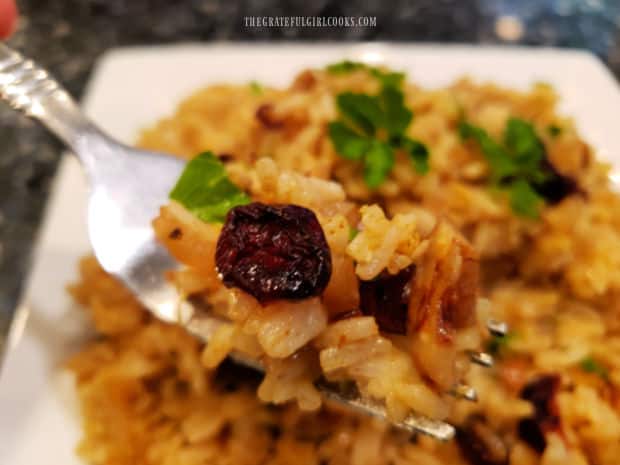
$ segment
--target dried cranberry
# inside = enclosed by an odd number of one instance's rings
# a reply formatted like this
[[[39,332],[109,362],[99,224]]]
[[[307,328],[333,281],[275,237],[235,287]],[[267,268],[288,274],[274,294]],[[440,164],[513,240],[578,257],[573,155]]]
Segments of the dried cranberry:
[[[521,398],[530,402],[534,405],[536,415],[547,415],[554,414],[556,409],[553,400],[560,386],[560,379],[558,375],[550,374],[548,375],[544,375],[526,384],[521,391],[520,398]]]
[[[416,267],[412,265],[394,275],[384,272],[374,279],[367,281],[360,281],[359,291],[360,295],[360,307],[364,314],[374,316],[380,329],[387,332],[402,334],[406,334],[408,309],[411,287],[411,279]]]
[[[520,420],[517,426],[517,432],[520,439],[522,440],[539,453],[542,453],[546,447],[546,441],[544,433],[540,425],[536,419],[532,418],[525,418]]]
[[[546,432],[557,431],[560,427],[560,419],[558,407],[556,401],[556,394],[559,389],[561,381],[559,375],[544,375],[529,383],[523,388],[520,394],[521,398],[532,403],[534,407],[534,413],[531,417],[523,419],[519,422],[518,429],[519,437],[538,452],[543,452],[546,446],[545,435]]]
[[[547,179],[543,182],[534,186],[536,191],[551,205],[557,204],[566,197],[572,194],[580,191],[579,187],[575,180],[569,177],[563,175],[545,158],[541,163],[541,170],[547,174]]]
[[[294,205],[268,205],[256,202],[247,205],[235,207],[229,211],[216,248],[216,265],[225,285],[229,287],[238,287],[249,293],[263,303],[276,299],[300,299],[320,295],[327,285],[331,275],[331,254],[322,229],[314,213],[309,209]]]
[[[509,456],[508,449],[503,439],[488,424],[485,417],[478,414],[474,414],[469,417],[462,427],[457,428],[456,440],[463,456],[473,465],[508,465]]]

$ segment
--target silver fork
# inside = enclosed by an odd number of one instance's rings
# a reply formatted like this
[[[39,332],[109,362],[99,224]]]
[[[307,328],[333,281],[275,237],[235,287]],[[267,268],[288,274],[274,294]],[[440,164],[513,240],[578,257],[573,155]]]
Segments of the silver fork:
[[[184,168],[184,162],[171,156],[135,149],[112,139],[93,124],[81,111],[67,92],[46,71],[7,46],[0,43],[0,97],[15,109],[39,121],[61,140],[80,160],[90,184],[90,194],[88,212],[88,229],[94,253],[104,269],[122,281],[155,316],[165,321],[180,324],[206,342],[219,326],[228,323],[192,306],[181,298],[174,287],[164,278],[165,272],[179,265],[156,240],[150,223],[168,199],[168,194]],[[359,393],[346,391],[339,386],[321,382],[317,384],[325,398],[369,414],[386,418],[386,408],[380,403],[362,398]],[[412,432],[427,434],[441,440],[451,439],[456,431],[451,424],[412,414],[404,420],[393,425]],[[450,394],[472,401],[476,400],[476,393],[471,387],[457,384]],[[487,366],[492,365],[492,356],[474,351],[470,356],[473,362]],[[234,353],[231,357],[238,362],[262,371],[260,362]],[[497,335],[506,334],[505,324],[490,321],[487,326],[491,333]]]

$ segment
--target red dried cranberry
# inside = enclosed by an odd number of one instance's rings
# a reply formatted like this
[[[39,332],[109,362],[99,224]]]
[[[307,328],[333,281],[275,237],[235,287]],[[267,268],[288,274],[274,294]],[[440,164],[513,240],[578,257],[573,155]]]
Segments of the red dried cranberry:
[[[520,394],[521,398],[532,403],[534,407],[534,413],[531,417],[523,419],[519,422],[518,429],[519,437],[537,451],[542,453],[546,446],[545,433],[559,430],[560,426],[560,419],[558,407],[556,401],[556,394],[559,389],[561,381],[559,375],[544,375],[529,383],[523,388]]]
[[[536,415],[550,415],[555,413],[556,408],[553,402],[555,396],[560,386],[560,379],[558,375],[552,374],[548,374],[539,377],[525,385],[521,391],[520,398],[531,402],[534,406]]]
[[[517,426],[518,437],[539,453],[543,453],[546,446],[546,441],[544,433],[540,425],[536,419],[529,417],[531,418],[524,418],[520,420]]]
[[[401,334],[406,334],[408,309],[411,287],[411,279],[416,267],[412,265],[394,275],[384,272],[374,279],[367,281],[360,281],[359,291],[360,295],[360,307],[364,314],[374,316],[380,329],[387,332]]]
[[[229,211],[216,247],[216,265],[226,287],[238,287],[252,295],[262,303],[276,299],[300,299],[320,295],[327,285],[331,275],[331,254],[322,229],[314,213],[309,209],[294,205],[268,205],[256,202],[247,205],[235,207]]]

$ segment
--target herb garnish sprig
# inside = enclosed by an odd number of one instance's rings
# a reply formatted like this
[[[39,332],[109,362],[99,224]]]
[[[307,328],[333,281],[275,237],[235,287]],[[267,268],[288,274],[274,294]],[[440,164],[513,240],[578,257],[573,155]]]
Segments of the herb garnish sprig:
[[[395,150],[404,150],[409,156],[417,173],[425,174],[428,170],[428,149],[424,144],[404,134],[413,119],[413,112],[404,104],[404,95],[400,87],[405,74],[386,71],[357,62],[345,61],[327,67],[328,73],[341,74],[360,69],[367,70],[381,82],[381,89],[378,95],[370,95],[362,93],[344,92],[337,95],[336,102],[341,116],[340,120],[329,122],[329,135],[338,154],[345,159],[362,162],[364,167],[364,180],[370,189],[376,189],[382,184],[395,164]]]
[[[219,223],[223,222],[229,210],[236,206],[250,203],[250,198],[230,180],[222,163],[212,152],[203,152],[188,162],[183,172],[169,196],[173,200],[181,203],[184,207],[201,220],[208,223]]]
[[[485,130],[464,120],[459,123],[459,132],[462,139],[476,141],[489,166],[491,186],[507,192],[512,210],[518,215],[531,218],[537,218],[544,203],[558,201],[576,189],[574,181],[559,174],[547,160],[544,145],[538,136],[532,124],[522,119],[511,117],[507,122],[501,143],[492,139]]]

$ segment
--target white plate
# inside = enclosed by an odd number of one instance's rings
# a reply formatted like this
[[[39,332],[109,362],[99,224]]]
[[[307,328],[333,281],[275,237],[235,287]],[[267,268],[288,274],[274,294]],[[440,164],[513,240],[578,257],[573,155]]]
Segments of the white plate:
[[[561,110],[574,116],[583,135],[596,148],[600,156],[620,166],[620,132],[617,127],[620,105],[620,91],[613,77],[596,58],[583,52],[540,49],[389,45],[330,45],[325,46],[265,45],[176,46],[115,50],[105,55],[96,67],[84,101],[86,112],[108,132],[126,142],[131,142],[141,128],[172,112],[179,100],[201,85],[222,81],[243,83],[255,80],[275,85],[286,85],[299,70],[347,58],[374,61],[382,60],[388,65],[407,72],[410,78],[426,86],[443,86],[466,73],[478,80],[492,80],[505,85],[523,88],[540,79],[552,83],[562,97]],[[64,158],[60,166],[38,244],[33,268],[26,289],[23,306],[14,325],[9,350],[0,379],[0,464],[7,465],[80,464],[73,451],[81,433],[71,377],[60,369],[60,365],[89,334],[87,325],[64,291],[66,283],[75,279],[78,258],[89,251],[85,222],[86,187],[77,163],[71,158]]]

